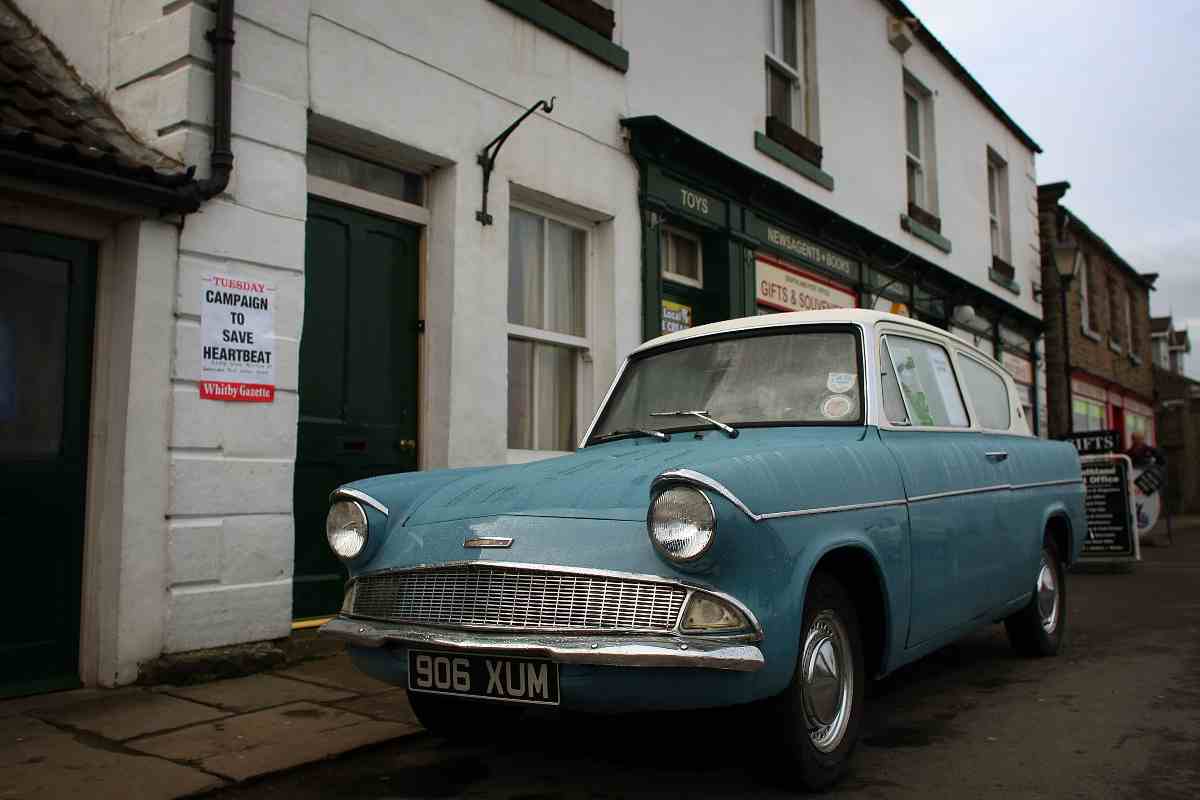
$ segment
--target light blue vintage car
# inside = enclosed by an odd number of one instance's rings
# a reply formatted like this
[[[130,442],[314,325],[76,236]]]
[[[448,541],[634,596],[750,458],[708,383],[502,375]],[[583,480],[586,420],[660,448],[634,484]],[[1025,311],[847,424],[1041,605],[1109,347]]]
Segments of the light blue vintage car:
[[[323,631],[348,641],[360,670],[408,688],[413,709],[430,731],[451,736],[496,736],[528,704],[603,711],[698,708],[758,702],[771,735],[802,785],[817,789],[837,779],[854,747],[863,713],[865,684],[983,625],[1004,621],[1013,646],[1024,655],[1053,655],[1064,639],[1068,609],[1064,567],[1077,557],[1086,531],[1079,460],[1071,445],[1031,437],[1012,381],[991,357],[940,329],[888,313],[839,310],[770,315],[697,327],[647,342],[626,360],[575,454],[523,465],[433,471],[368,479],[336,490],[326,526],[330,544],[351,572],[342,611]]]

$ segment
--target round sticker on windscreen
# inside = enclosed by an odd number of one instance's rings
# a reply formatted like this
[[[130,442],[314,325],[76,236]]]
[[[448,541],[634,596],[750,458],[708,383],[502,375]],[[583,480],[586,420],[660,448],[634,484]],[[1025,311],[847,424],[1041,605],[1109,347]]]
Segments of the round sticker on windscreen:
[[[828,374],[827,383],[827,387],[829,391],[837,393],[844,393],[849,391],[854,387],[856,379],[855,375],[851,373],[840,373],[832,372]]]
[[[821,412],[824,417],[828,419],[841,419],[849,415],[853,409],[853,402],[847,397],[842,394],[835,394],[827,397],[821,404]]]

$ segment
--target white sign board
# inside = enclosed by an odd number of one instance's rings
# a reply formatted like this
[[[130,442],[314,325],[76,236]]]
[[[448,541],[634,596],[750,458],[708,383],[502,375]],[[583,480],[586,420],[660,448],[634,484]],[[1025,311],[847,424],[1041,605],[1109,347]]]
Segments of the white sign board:
[[[210,275],[203,278],[201,284],[201,370],[200,395],[203,399],[249,402],[273,402],[275,389],[274,313],[275,305],[275,289],[263,283],[225,276]]]
[[[857,293],[784,266],[777,262],[759,256],[756,262],[756,298],[759,304],[781,311],[798,311],[856,307],[858,303]]]

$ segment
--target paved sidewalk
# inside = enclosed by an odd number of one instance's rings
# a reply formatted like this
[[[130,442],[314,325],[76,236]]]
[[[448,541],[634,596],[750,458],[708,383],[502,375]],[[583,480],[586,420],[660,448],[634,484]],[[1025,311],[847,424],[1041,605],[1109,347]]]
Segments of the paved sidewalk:
[[[90,800],[136,797],[152,800],[197,794],[420,731],[403,690],[372,680],[355,670],[344,652],[274,671],[186,687],[134,687],[106,690],[88,689],[0,701],[0,800],[88,796]]]

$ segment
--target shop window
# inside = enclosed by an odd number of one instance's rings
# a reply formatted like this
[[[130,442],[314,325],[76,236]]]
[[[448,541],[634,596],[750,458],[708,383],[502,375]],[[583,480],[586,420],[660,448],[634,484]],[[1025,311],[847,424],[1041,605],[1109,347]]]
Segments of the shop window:
[[[1001,265],[994,264],[993,268],[1012,280],[1011,254],[1009,225],[1008,178],[1008,167],[999,156],[989,149],[987,153],[987,180],[991,253],[994,260],[1005,262]]]
[[[580,355],[589,349],[585,316],[587,233],[583,227],[532,210],[513,206],[510,211],[508,317],[508,445],[510,449],[562,451],[574,450],[577,437],[576,401]]]
[[[1153,421],[1150,417],[1135,413],[1126,409],[1124,415],[1126,440],[1124,444],[1127,448],[1132,445],[1132,436],[1139,433],[1143,436],[1146,444],[1154,445],[1154,430]]]
[[[703,289],[703,251],[700,239],[692,234],[673,228],[663,227],[661,237],[661,258],[663,278],[679,283]]]
[[[963,400],[946,350],[937,344],[902,336],[887,336],[885,341],[908,417],[914,425],[932,427],[967,427],[969,423]]]
[[[903,88],[905,131],[905,153],[908,207],[910,216],[917,221],[934,228],[940,232],[940,222],[937,218],[937,202],[935,177],[932,93],[906,73]]]
[[[821,157],[817,129],[814,41],[812,34],[813,12],[811,0],[772,0],[771,30],[772,34],[765,61],[768,128],[768,136],[795,151],[803,157],[819,165]]]
[[[1105,407],[1103,403],[1083,397],[1075,396],[1072,403],[1073,425],[1072,429],[1076,432],[1083,432],[1101,430],[1106,429],[1106,420]]]
[[[424,178],[420,174],[371,162],[310,142],[307,153],[308,174],[415,205],[422,205],[424,194]]]
[[[958,360],[961,374],[980,427],[996,430],[1008,430],[1011,422],[1011,412],[1007,388],[1003,378],[991,369],[972,359],[960,355]]]

